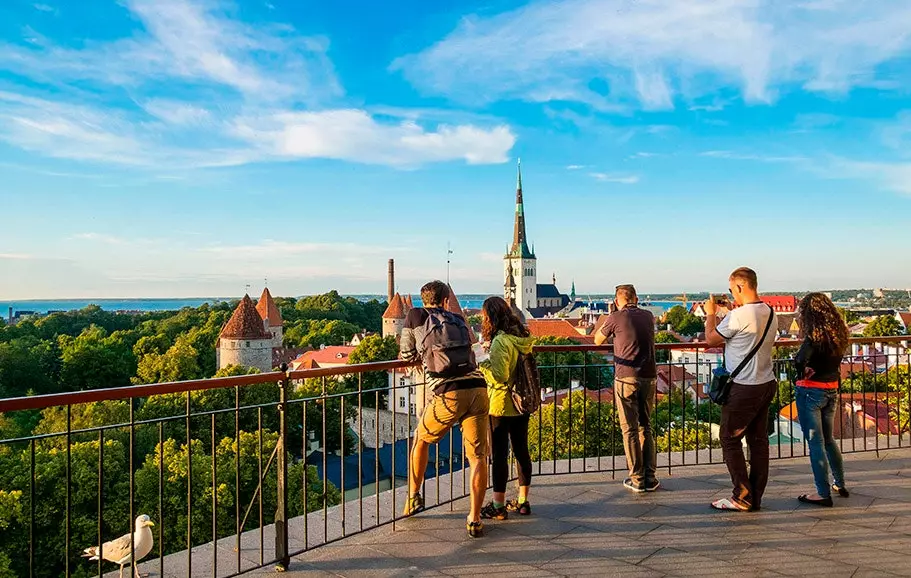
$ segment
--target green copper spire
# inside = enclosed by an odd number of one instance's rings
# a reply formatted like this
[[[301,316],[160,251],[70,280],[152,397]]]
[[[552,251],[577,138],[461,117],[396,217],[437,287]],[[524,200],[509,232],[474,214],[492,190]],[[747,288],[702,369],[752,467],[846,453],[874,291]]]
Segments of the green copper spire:
[[[571,294],[570,296],[572,301],[574,302],[576,298],[576,290],[574,280],[573,278],[571,290]]]
[[[525,226],[524,206],[521,175],[520,159],[517,164],[517,181],[516,202],[514,232],[514,237],[513,242],[508,254],[510,256],[528,259],[534,258],[534,251],[529,249],[527,241]]]

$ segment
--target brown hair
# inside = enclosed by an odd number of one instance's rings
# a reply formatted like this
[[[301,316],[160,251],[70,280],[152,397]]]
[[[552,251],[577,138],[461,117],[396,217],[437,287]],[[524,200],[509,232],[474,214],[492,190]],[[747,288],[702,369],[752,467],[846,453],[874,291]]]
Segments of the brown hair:
[[[482,307],[482,338],[486,341],[491,341],[500,330],[511,335],[522,337],[529,337],[530,333],[521,320],[503,298],[494,296],[484,300]]]
[[[424,285],[421,289],[421,299],[424,307],[442,307],[446,299],[451,295],[448,287],[443,281],[435,280]]]
[[[815,345],[832,355],[842,355],[847,347],[849,338],[848,329],[842,317],[837,308],[824,293],[814,292],[806,295],[801,301],[798,307],[797,321],[804,335]]]
[[[731,273],[730,279],[741,282],[749,288],[755,290],[758,288],[758,279],[755,271],[747,267],[740,267]]]
[[[637,300],[637,294],[635,288],[632,284],[624,284],[618,285],[615,289],[615,293],[617,297],[621,297],[631,302]]]

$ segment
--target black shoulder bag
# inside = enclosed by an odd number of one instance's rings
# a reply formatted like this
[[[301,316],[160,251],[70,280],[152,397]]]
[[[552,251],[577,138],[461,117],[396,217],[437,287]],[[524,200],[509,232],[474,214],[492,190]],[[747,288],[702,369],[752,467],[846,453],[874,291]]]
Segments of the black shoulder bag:
[[[707,393],[712,402],[723,406],[727,401],[731,387],[735,379],[739,374],[758,352],[766,338],[773,321],[774,312],[771,306],[769,306],[770,314],[764,331],[761,338],[733,372],[728,373],[725,367],[715,368],[712,373],[712,377],[709,389]]]

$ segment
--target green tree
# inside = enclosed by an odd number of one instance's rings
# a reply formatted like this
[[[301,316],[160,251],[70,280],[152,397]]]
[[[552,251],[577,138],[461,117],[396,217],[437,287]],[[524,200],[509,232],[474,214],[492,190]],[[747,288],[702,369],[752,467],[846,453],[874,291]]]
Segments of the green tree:
[[[689,451],[710,448],[721,448],[720,439],[711,435],[711,426],[706,423],[685,422],[679,426],[674,427],[656,436],[656,446],[658,453]]]
[[[672,343],[678,343],[681,341],[672,334],[666,331],[658,331],[655,336],[655,343],[669,344]],[[670,350],[656,350],[656,361],[659,363],[668,363],[670,356]]]
[[[129,386],[131,377],[135,374],[136,360],[131,347],[126,344],[119,335],[110,335],[101,327],[93,325],[83,330],[76,338],[66,335],[58,337],[58,344],[61,351],[61,381],[66,389],[79,390]]]
[[[683,335],[696,335],[704,330],[704,322],[700,319],[681,306],[677,305],[668,310],[664,315],[663,320],[665,324],[669,324],[674,331]]]
[[[284,342],[291,347],[311,347],[318,348],[323,345],[329,346],[345,344],[360,330],[358,326],[341,320],[328,320],[324,319],[310,320],[304,319],[293,324],[285,333]]]
[[[884,337],[902,335],[902,328],[895,316],[884,315],[878,317],[865,327],[863,333],[864,337]]]
[[[860,316],[854,311],[847,309],[839,307],[837,308],[839,312],[842,316],[846,324],[852,325],[860,321]]]
[[[176,341],[163,355],[152,350],[140,357],[136,372],[137,376],[131,381],[138,384],[168,382],[197,379],[203,377],[199,369],[197,351],[192,345],[188,336],[182,335]]]
[[[382,408],[388,395],[389,375],[388,371],[375,371],[345,377],[345,387],[351,391],[359,391],[370,392],[369,394],[364,394],[362,401],[364,407],[375,408],[378,399]],[[391,336],[383,337],[376,335],[372,335],[365,338],[349,355],[348,364],[358,364],[394,360],[398,357],[399,348],[395,338]]]
[[[0,544],[10,544],[15,541],[15,537],[5,535],[11,527],[22,528],[27,520],[23,520],[22,492],[18,490],[10,491],[0,489]],[[17,574],[13,571],[13,562],[5,548],[0,553],[0,578],[16,578]]]
[[[618,455],[623,453],[622,438],[614,406],[610,403],[590,399],[581,392],[577,391],[565,397],[559,405],[552,403],[543,405],[539,411],[532,415],[529,424],[529,449],[533,460],[547,460]]]
[[[613,386],[613,368],[609,366],[603,355],[593,352],[571,351],[569,352],[540,352],[535,354],[539,367],[542,387],[557,389],[568,389],[573,381],[577,381],[589,389],[599,389]],[[535,345],[579,345],[576,341],[563,337],[544,336],[535,338]]]
[[[57,348],[53,342],[32,337],[21,337],[0,344],[0,397],[17,397],[33,394],[55,393],[61,391],[58,383],[60,368]]]
[[[213,495],[216,499],[215,521],[218,538],[235,534],[249,506],[253,505],[252,511],[257,512],[260,496],[257,492],[260,463],[265,469],[276,446],[279,434],[264,430],[261,441],[259,434],[243,431],[239,433],[240,449],[234,436],[221,438],[213,449],[211,443],[193,439],[189,445],[169,438],[148,457],[136,475],[136,492],[138,511],[157,512],[159,490],[163,490],[165,520],[157,521],[163,526],[165,553],[176,552],[186,549],[187,507],[187,481],[192,476],[190,520],[194,545],[212,541]],[[291,517],[304,515],[303,482],[306,467],[307,498],[306,511],[312,511],[323,508],[323,481],[317,477],[315,468],[295,460],[288,468],[288,510]],[[274,461],[265,473],[261,493],[264,525],[273,523],[276,509],[277,469]],[[341,503],[340,491],[329,482],[325,498],[328,506]],[[255,529],[260,525],[257,514],[248,517],[241,531]],[[215,455],[215,477],[213,485],[212,466],[213,451]],[[159,488],[159,467],[164,479],[164,486]],[[236,473],[240,474],[240,485],[236,486]],[[235,460],[239,460],[239,472],[235,468]],[[238,507],[241,519],[237,519]]]

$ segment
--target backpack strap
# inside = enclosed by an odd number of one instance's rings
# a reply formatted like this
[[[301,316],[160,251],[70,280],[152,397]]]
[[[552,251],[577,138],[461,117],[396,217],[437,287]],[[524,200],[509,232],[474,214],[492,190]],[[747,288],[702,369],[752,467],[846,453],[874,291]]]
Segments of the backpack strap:
[[[755,356],[763,344],[771,326],[774,315],[774,311],[771,306],[768,306],[770,311],[768,320],[764,331],[761,338],[748,354],[731,374],[729,379],[733,382],[736,377]]]

